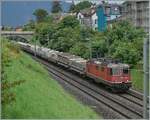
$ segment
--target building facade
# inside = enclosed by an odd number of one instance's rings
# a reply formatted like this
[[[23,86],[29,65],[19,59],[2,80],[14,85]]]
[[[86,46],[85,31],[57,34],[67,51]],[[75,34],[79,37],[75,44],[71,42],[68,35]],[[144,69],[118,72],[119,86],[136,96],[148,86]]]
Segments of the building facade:
[[[103,31],[107,28],[109,21],[113,20],[121,16],[121,9],[122,11],[121,7],[122,9],[121,5],[117,4],[113,4],[104,3],[100,4],[97,6],[98,25],[98,29],[99,31]]]
[[[98,17],[97,19],[96,10],[95,8],[88,8],[86,9],[85,9],[81,11],[77,14],[77,18],[80,22],[81,25],[88,27],[94,30],[96,30],[98,26],[97,21]]]
[[[107,28],[107,25],[109,21],[117,18],[120,17],[121,13],[121,6],[117,4],[112,4],[104,3],[104,2],[98,5],[93,6],[90,8],[85,9],[80,11],[77,15],[77,17],[80,22],[80,24],[91,28],[94,30],[103,31]]]
[[[133,1],[127,1],[123,3],[122,16],[122,20],[129,20],[134,26],[143,28],[146,31],[144,32],[149,32],[149,1],[147,0],[135,0]]]

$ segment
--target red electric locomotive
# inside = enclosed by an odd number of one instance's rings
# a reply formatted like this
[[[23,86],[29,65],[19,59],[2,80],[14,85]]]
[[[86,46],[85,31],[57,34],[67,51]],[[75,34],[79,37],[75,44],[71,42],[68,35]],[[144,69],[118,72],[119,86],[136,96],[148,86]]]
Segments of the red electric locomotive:
[[[106,85],[114,91],[124,91],[128,90],[131,86],[131,79],[129,69],[129,65],[120,63],[117,62],[109,59],[98,59],[96,60],[89,60],[86,65],[86,72],[87,76],[93,78],[96,82],[105,84]]]

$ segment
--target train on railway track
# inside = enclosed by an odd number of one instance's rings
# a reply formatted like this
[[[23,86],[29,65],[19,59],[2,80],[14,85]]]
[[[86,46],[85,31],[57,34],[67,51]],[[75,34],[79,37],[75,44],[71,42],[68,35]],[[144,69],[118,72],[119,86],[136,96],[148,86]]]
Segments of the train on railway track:
[[[128,91],[132,84],[131,79],[129,67],[129,65],[121,63],[111,59],[107,59],[103,58],[87,60],[77,56],[67,53],[57,51],[43,47],[41,47],[29,44],[28,43],[18,42],[21,48],[22,49],[27,52],[32,54],[36,54],[36,56],[44,59],[48,61],[62,66],[68,69],[76,72],[84,76],[86,76],[93,79],[95,82],[104,84],[106,86],[111,89],[111,90],[116,92],[121,91]]]

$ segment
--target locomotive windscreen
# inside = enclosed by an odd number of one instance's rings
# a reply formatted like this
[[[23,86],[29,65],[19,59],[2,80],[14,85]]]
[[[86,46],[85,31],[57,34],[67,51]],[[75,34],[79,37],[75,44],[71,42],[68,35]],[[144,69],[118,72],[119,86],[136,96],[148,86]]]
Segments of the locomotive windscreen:
[[[120,69],[116,68],[110,68],[110,75],[119,75],[120,73]]]
[[[124,74],[128,74],[129,73],[129,69],[127,68],[122,68],[124,69],[120,68],[119,68],[115,67],[117,68],[110,68],[110,75],[122,75],[122,72]]]
[[[123,68],[123,74],[128,74],[129,73],[129,69],[127,68]]]

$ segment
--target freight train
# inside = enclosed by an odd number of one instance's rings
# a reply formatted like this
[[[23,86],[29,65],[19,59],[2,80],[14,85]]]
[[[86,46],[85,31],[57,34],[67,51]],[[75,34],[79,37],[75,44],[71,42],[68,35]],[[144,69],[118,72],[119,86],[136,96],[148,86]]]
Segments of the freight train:
[[[27,43],[19,42],[18,43],[23,50],[32,54],[35,54],[40,57],[47,60],[47,61],[55,63],[69,69],[74,71],[80,74],[88,77],[93,79],[95,82],[100,83],[108,87],[113,91],[127,91],[132,85],[132,83],[130,75],[129,65],[118,62],[111,59],[106,59],[102,58],[96,59],[87,60],[77,56],[67,53],[57,51],[42,47],[32,45]]]

